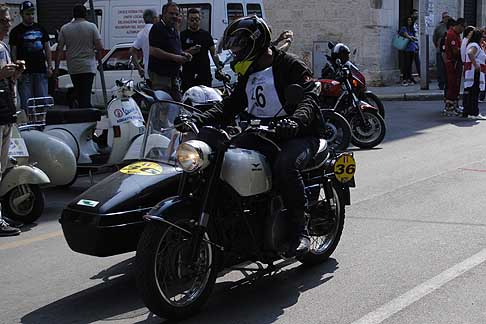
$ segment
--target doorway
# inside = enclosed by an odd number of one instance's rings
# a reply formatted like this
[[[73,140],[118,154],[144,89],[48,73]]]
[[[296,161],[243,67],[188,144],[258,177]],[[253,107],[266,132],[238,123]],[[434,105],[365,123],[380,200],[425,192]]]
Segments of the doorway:
[[[464,16],[466,23],[466,25],[470,25],[477,26],[477,9],[478,7],[477,0],[464,0]]]

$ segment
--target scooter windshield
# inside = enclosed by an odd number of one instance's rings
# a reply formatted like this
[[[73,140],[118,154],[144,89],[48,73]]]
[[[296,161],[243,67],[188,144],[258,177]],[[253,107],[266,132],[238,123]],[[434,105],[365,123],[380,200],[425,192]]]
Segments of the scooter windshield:
[[[152,104],[148,119],[142,147],[142,157],[143,159],[161,162],[172,165],[176,165],[175,152],[177,148],[183,141],[187,140],[187,136],[177,131],[174,127],[174,120],[180,113],[189,114],[184,105],[169,101],[163,101]]]

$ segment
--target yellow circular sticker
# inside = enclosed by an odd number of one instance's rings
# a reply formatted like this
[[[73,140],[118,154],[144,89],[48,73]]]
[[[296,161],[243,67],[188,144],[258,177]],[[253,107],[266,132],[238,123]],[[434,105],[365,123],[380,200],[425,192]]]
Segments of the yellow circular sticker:
[[[131,164],[121,169],[120,172],[131,175],[136,175],[151,176],[158,175],[162,174],[162,168],[159,164],[152,162],[138,162]]]
[[[355,173],[356,169],[356,163],[352,155],[348,153],[344,153],[339,156],[334,166],[334,173],[337,180],[343,183],[350,181],[353,177]]]

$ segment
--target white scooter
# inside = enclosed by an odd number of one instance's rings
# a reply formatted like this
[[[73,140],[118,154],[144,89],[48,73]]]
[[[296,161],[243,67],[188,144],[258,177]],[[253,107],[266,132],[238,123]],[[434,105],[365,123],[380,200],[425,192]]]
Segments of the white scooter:
[[[92,109],[48,110],[46,117],[46,125],[43,132],[57,138],[69,146],[76,159],[78,170],[83,169],[91,170],[123,163],[126,155],[136,138],[142,136],[145,130],[143,116],[136,102],[131,97],[134,93],[133,81],[120,80],[115,82],[118,89],[117,96],[110,101],[106,110],[106,116],[100,110]],[[106,140],[102,139],[106,135]]]
[[[16,221],[26,224],[36,221],[42,214],[44,207],[45,199],[40,187],[42,185],[50,184],[50,178],[41,170],[35,166],[29,163],[29,153],[17,125],[13,125],[9,153],[10,162],[2,176],[0,184],[0,196],[2,200],[2,207],[5,212],[5,215]]]

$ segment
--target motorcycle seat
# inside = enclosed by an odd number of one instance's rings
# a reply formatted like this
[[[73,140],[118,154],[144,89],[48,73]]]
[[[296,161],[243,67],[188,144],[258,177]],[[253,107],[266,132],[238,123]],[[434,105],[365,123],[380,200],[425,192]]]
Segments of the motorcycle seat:
[[[86,108],[82,109],[59,110],[61,109],[48,110],[46,116],[46,125],[68,124],[77,123],[81,123],[96,122],[101,119],[102,113],[100,110],[92,108]]]
[[[329,151],[329,149],[327,141],[323,139],[320,139],[319,148],[317,152],[308,164],[305,170],[303,171],[310,171],[321,167],[328,157]]]

